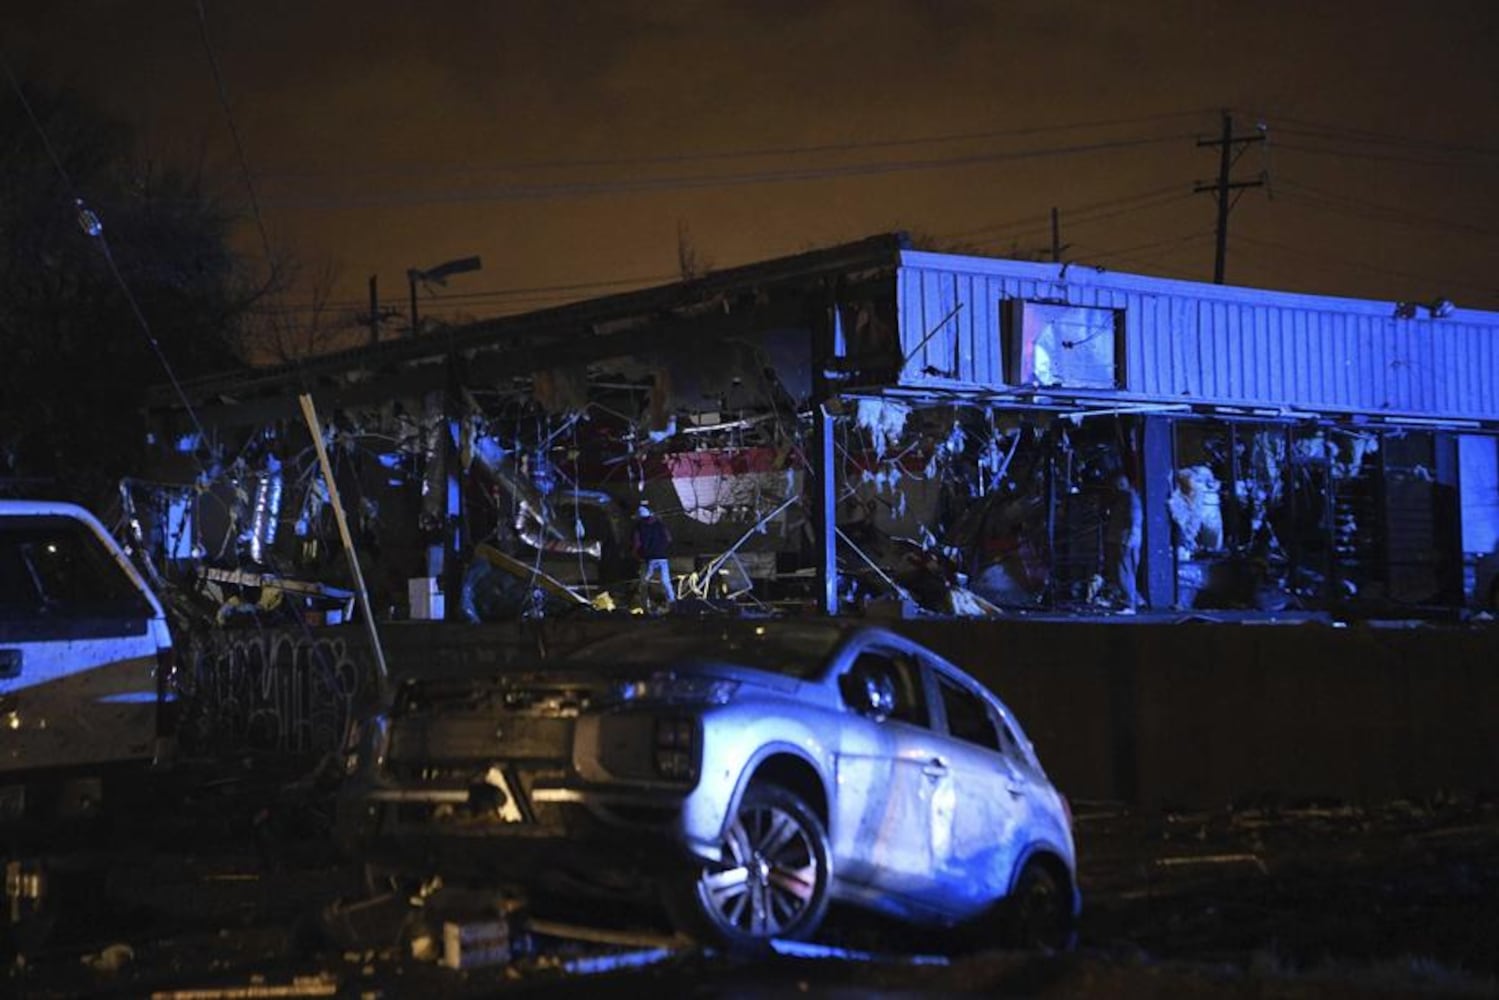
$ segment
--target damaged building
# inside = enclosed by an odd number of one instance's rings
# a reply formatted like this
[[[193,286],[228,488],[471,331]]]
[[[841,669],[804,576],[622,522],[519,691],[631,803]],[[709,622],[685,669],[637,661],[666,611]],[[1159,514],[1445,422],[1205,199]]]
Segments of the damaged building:
[[[138,542],[160,576],[223,622],[285,616],[331,624],[350,614],[354,587],[298,395],[314,402],[375,616],[480,621],[642,609],[633,523],[643,503],[667,525],[676,602],[701,609],[856,611],[873,605],[938,614],[1176,612],[1439,614],[1496,601],[1492,578],[1499,527],[1499,313],[1203,285],[1083,267],[921,252],[898,236],[883,236],[653,288],[379,343],[290,365],[199,380],[157,397],[152,423],[159,467],[121,489]]]

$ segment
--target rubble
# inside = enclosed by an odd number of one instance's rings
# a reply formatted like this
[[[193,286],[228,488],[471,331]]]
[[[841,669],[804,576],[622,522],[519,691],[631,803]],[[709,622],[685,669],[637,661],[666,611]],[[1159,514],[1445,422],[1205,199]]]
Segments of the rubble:
[[[1058,981],[1078,995],[1181,991],[1355,995],[1371,990],[1491,991],[1498,972],[1490,934],[1499,892],[1499,815],[1492,804],[1453,797],[1371,803],[1260,801],[1248,806],[1152,814],[1107,802],[1074,804],[1085,906],[1078,952],[1068,955],[1030,955],[991,949],[984,940],[959,942],[950,931],[919,933],[872,919],[836,919],[816,942],[774,942],[773,955],[748,963],[695,948],[640,917],[577,907],[566,917],[536,917],[534,899],[521,909],[500,893],[430,881],[412,890],[349,898],[353,873],[331,864],[314,841],[300,842],[276,868],[261,867],[247,828],[214,824],[225,811],[250,812],[219,797],[184,800],[174,835],[156,844],[155,818],[142,815],[118,827],[102,857],[115,870],[95,908],[64,920],[66,939],[33,949],[5,983],[20,995],[129,995],[209,998],[494,993],[509,985],[549,990],[592,976],[621,976],[619,988],[670,993],[726,989],[902,989],[913,993],[1014,992],[1018,983]],[[445,926],[481,927],[494,948],[503,912],[510,961],[455,969],[443,964]],[[112,972],[80,961],[80,956],[128,956]],[[295,928],[321,912],[316,936]],[[344,939],[325,933],[340,924],[358,934]],[[145,871],[136,852],[153,843]]]
[[[278,1000],[284,998],[328,997],[338,995],[340,985],[337,979],[326,973],[308,976],[296,976],[286,983],[271,983],[263,976],[254,976],[247,984],[217,987],[201,987],[153,991],[150,1000]]]
[[[116,973],[135,960],[135,951],[129,944],[117,943],[108,946],[96,953],[83,956],[82,963],[92,969],[106,973]]]

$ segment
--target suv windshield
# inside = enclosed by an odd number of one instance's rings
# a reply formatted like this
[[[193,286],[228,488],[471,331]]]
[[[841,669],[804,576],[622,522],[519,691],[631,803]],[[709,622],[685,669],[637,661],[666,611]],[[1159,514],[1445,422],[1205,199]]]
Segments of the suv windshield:
[[[728,623],[715,627],[669,627],[653,630],[630,630],[586,646],[567,659],[574,664],[632,667],[649,666],[666,668],[688,662],[717,661],[779,673],[802,679],[815,678],[843,636],[840,630],[826,626],[769,622],[762,624]]]

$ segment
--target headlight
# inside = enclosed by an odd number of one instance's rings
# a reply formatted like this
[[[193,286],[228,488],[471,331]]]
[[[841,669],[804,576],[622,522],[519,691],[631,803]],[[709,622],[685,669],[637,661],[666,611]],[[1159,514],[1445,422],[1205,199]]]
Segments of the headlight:
[[[719,705],[729,702],[740,687],[738,681],[698,675],[685,676],[669,673],[658,673],[642,679],[634,679],[619,683],[613,691],[615,699],[621,702],[658,702]]]

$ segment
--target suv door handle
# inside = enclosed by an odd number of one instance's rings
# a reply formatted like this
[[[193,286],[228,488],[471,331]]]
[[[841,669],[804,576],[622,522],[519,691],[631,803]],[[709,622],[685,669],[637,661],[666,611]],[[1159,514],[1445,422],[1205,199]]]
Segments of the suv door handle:
[[[0,649],[0,679],[14,679],[21,675],[23,653],[22,649]]]
[[[932,778],[939,778],[947,776],[950,770],[946,764],[939,758],[934,758],[924,765],[922,769],[923,774]]]

